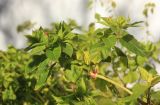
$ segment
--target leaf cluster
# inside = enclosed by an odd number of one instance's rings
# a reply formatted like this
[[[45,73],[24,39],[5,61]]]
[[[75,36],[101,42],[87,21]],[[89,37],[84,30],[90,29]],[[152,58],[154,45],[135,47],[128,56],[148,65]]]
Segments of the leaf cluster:
[[[160,100],[156,97],[160,95],[160,91],[156,92],[151,88],[160,81],[160,77],[156,72],[154,64],[151,63],[152,60],[159,62],[158,56],[159,52],[158,43],[156,44],[150,43],[144,44],[133,37],[134,36],[127,32],[127,28],[137,26],[140,22],[131,23],[129,18],[121,17],[103,17],[97,16],[98,23],[103,24],[105,28],[98,28],[98,30],[92,22],[87,30],[80,33],[76,32],[77,28],[76,24],[62,22],[60,23],[53,23],[51,28],[40,28],[32,32],[32,35],[26,35],[28,42],[28,46],[24,49],[17,49],[13,47],[9,47],[7,51],[0,51],[0,104],[3,105],[100,105],[98,104],[105,105],[156,105],[160,104]]]

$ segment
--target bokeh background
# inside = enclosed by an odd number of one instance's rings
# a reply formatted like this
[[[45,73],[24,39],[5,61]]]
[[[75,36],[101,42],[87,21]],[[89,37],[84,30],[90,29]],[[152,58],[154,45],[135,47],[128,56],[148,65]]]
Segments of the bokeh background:
[[[25,21],[30,21],[35,24],[33,28],[34,29],[38,28],[40,26],[46,27],[50,25],[51,22],[60,21],[65,21],[70,18],[71,19],[75,19],[78,24],[78,25],[82,26],[86,28],[91,22],[95,22],[95,13],[99,13],[102,16],[113,16],[122,15],[128,17],[129,17],[134,21],[138,21],[142,20],[145,21],[147,20],[149,25],[147,29],[143,27],[135,29],[129,29],[130,32],[136,35],[137,38],[141,40],[148,40],[155,41],[159,40],[160,34],[160,11],[159,13],[160,7],[160,0],[0,0],[0,47],[1,51],[6,49],[8,44],[12,44],[18,48],[21,48],[25,46],[26,42],[26,40],[23,35],[24,34],[30,33],[32,31],[27,31],[24,33],[18,33],[17,30],[17,26]],[[152,14],[150,13],[146,20],[146,18],[143,13],[143,12],[145,8],[145,4],[150,2],[155,3],[154,13]],[[149,34],[146,38],[146,30],[150,30],[150,36]]]

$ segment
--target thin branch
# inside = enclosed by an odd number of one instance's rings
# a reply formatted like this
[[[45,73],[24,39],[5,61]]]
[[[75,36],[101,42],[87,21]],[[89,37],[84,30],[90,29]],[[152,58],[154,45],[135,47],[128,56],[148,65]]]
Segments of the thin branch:
[[[98,75],[96,77],[104,80],[111,83],[116,86],[127,92],[128,94],[132,95],[133,94],[132,91],[131,91],[123,86],[124,85],[121,85],[110,79],[101,75],[96,74]]]

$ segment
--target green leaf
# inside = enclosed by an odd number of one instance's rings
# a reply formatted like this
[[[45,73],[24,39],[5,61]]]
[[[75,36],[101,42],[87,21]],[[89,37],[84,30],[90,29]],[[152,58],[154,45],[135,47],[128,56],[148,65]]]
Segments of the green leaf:
[[[153,79],[153,77],[151,73],[147,72],[147,70],[143,69],[145,68],[140,67],[138,68],[142,79],[148,82],[149,83],[151,83],[152,79]]]
[[[118,56],[122,56],[126,57],[125,53],[119,48],[115,46],[116,47],[114,47],[116,52]]]
[[[143,65],[148,59],[146,57],[138,56],[136,57],[136,61],[139,65]]]
[[[47,50],[46,52],[46,56],[50,59],[56,61],[60,58],[61,54],[61,47],[59,46],[57,47],[56,47],[52,50]]]
[[[84,54],[84,58],[83,56],[84,60],[84,61],[87,65],[90,64],[90,59],[91,61],[90,56],[90,55],[89,51],[85,51],[83,52]]]
[[[44,44],[43,46],[38,46],[32,49],[30,53],[30,55],[34,55],[42,51],[46,48]]]
[[[67,43],[66,42],[66,46],[63,47],[63,52],[70,56],[71,57],[73,53],[73,48],[71,44]]]
[[[156,76],[152,79],[151,84],[153,86],[160,82],[160,76]]]
[[[150,87],[146,84],[140,83],[142,84],[137,84],[133,87],[132,91],[133,89],[133,95],[131,97],[134,99],[136,99],[140,96],[145,93],[145,91]]]
[[[64,101],[62,97],[53,96],[52,94],[52,97],[54,100],[56,104],[57,105],[69,105],[66,101],[65,103],[65,99]]]
[[[31,45],[30,47],[33,48],[38,46],[42,46],[46,44],[43,42],[39,43],[36,43]]]
[[[80,78],[80,81],[79,79],[77,86],[78,84],[78,89],[81,94],[87,93],[86,92],[86,85],[84,79],[85,78]]]
[[[48,41],[48,36],[44,33],[43,29],[42,32],[39,34],[41,34],[40,39],[41,42],[47,43]]]
[[[37,74],[36,74],[38,78],[37,77],[37,82],[35,88],[35,90],[38,90],[39,89],[46,84],[46,81],[48,76],[49,70],[47,68],[47,64],[48,66],[49,59],[44,60],[42,63],[41,62],[38,68]]]
[[[54,37],[48,40],[52,43],[49,44],[53,44],[57,42],[59,37],[56,35],[54,35]]]
[[[114,35],[110,35],[109,37],[105,38],[102,39],[104,43],[106,48],[109,49],[110,49],[112,46],[113,48],[116,43],[116,36]]]
[[[65,73],[65,77],[71,82],[76,82],[81,75],[82,71],[83,70],[79,67],[75,65],[72,65],[71,70],[66,70]]]
[[[101,53],[97,51],[95,52],[92,53],[92,51],[90,57],[92,63],[96,64],[100,62],[102,60]]]
[[[137,101],[137,100],[141,95],[145,95],[145,93],[149,87],[148,84],[144,84],[142,83],[140,84],[138,83],[134,85],[132,89],[133,94],[130,96],[126,97],[121,100],[122,101],[126,102]]]
[[[128,25],[131,27],[139,27],[140,25],[138,24],[143,23],[145,22],[143,21],[136,21],[138,22],[134,22]]]
[[[25,36],[28,40],[29,42],[33,44],[34,43],[38,43],[38,38],[35,37],[31,35],[25,35]]]
[[[93,97],[85,97],[84,100],[84,102],[85,100],[84,105],[97,105],[96,99],[95,101]]]
[[[58,32],[58,35],[62,40],[64,35],[63,34],[62,26],[61,28]]]
[[[123,79],[125,83],[131,83],[136,81],[137,79],[138,81],[138,73],[135,71],[131,71],[125,75]]]
[[[110,56],[109,53],[111,52],[106,49],[104,48],[106,47],[102,47],[101,54],[101,55],[103,59],[103,61],[110,62],[111,60],[109,56]]]
[[[69,32],[65,37],[67,39],[73,39],[76,35],[73,33]]]
[[[52,59],[53,59],[53,57],[54,55],[52,50],[46,50],[46,54],[47,58]]]
[[[55,48],[54,47],[53,52],[54,56],[53,57],[54,60],[58,60],[61,55],[61,47],[59,46]]]
[[[3,100],[15,100],[16,99],[16,95],[15,95],[13,90],[12,87],[9,87],[9,89],[4,89],[6,90],[2,92],[2,96]]]
[[[82,60],[83,58],[83,52],[80,50],[76,52],[76,59],[78,60]]]
[[[127,49],[136,54],[142,56],[146,56],[147,55],[145,50],[141,43],[140,43],[131,35],[126,35],[120,39],[120,44],[121,42],[122,46],[126,47]]]
[[[39,79],[37,81],[35,88],[35,90],[38,90],[39,89],[46,84],[46,81],[48,76],[49,70],[44,70],[40,73],[42,74],[39,74]]]
[[[82,100],[78,99],[81,101],[73,101],[72,104],[75,105],[98,105],[96,101],[95,99],[94,101],[94,98],[89,96],[88,97],[84,97],[84,100]]]
[[[160,95],[160,91],[154,91],[151,95],[152,100],[154,103],[154,105],[158,105],[160,102],[160,98],[159,100]]]
[[[125,53],[123,53],[123,52],[120,48],[116,47],[115,48],[116,52],[118,56],[119,56],[122,63],[127,67],[128,67],[128,59]]]
[[[96,90],[92,90],[90,93],[92,97],[96,97],[101,96],[107,97],[106,96],[103,91],[102,91],[97,88]]]
[[[97,103],[97,105],[119,105],[121,104],[116,104],[116,102],[115,102],[109,98],[104,97],[100,97],[102,98],[98,98],[100,99],[96,101]],[[123,105],[124,105],[124,104],[123,103]]]
[[[125,26],[127,26],[130,20],[131,19],[126,18],[122,16],[120,16],[116,18],[110,17],[102,17],[102,20],[105,22],[100,22],[103,24],[111,28],[113,31],[118,32],[119,29],[123,29],[124,27],[124,29],[128,27]]]

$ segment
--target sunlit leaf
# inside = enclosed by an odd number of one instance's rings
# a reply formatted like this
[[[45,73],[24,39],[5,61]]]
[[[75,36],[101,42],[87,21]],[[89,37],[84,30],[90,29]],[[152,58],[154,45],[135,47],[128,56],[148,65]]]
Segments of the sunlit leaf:
[[[73,48],[71,44],[66,43],[66,44],[63,48],[63,52],[70,56],[71,57],[73,53]]]
[[[52,50],[48,50],[46,51],[46,55],[49,59],[57,61],[61,55],[61,47],[59,46],[57,47],[56,47]]]
[[[30,55],[33,55],[38,53],[42,51],[46,48],[44,44],[43,46],[38,46],[32,49],[30,53]]]
[[[145,68],[139,67],[138,69],[140,73],[142,79],[150,83],[151,82],[153,78],[152,73],[151,75],[148,71],[147,73],[147,70],[143,69]]]

